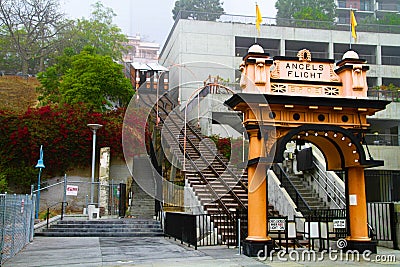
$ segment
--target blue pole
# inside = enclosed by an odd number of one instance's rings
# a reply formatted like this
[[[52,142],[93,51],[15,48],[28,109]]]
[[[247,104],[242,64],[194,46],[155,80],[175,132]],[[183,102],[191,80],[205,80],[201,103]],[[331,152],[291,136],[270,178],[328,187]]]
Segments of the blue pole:
[[[39,215],[40,197],[40,181],[42,169],[45,168],[43,161],[43,147],[41,144],[40,149],[40,157],[36,166],[35,167],[35,168],[39,168],[38,181],[38,188],[37,197],[36,214],[36,219],[39,219]]]
[[[40,198],[40,183],[42,168],[39,168],[38,180],[38,184],[37,199],[36,212],[36,216],[35,216],[37,220],[39,218],[39,214]]]

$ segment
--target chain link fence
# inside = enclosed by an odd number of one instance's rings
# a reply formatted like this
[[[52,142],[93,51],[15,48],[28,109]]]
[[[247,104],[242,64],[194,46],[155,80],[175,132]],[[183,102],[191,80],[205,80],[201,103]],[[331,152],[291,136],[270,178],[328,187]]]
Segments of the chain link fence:
[[[30,242],[33,240],[35,207],[35,194],[32,198],[30,195],[20,195],[0,194],[0,225],[1,233],[0,248],[1,255],[0,262],[0,266],[8,259],[13,257],[16,254]]]

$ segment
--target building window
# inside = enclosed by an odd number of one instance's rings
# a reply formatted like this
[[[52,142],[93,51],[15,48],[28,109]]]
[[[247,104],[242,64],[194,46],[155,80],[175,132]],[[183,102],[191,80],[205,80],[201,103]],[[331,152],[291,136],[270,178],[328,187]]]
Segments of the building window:
[[[250,47],[255,44],[255,38],[253,37],[244,37],[236,36],[235,39],[235,56],[238,57],[242,57],[246,55]],[[257,44],[258,44],[262,47],[263,47],[265,53],[268,53],[271,57],[278,56],[280,53],[280,41],[275,39],[257,38]]]

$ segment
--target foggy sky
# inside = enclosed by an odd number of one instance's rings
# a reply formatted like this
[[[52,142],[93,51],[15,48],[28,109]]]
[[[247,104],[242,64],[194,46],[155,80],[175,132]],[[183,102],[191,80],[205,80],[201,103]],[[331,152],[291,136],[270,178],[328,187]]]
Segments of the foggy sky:
[[[173,24],[172,14],[172,10],[174,6],[175,0],[101,0],[104,6],[112,8],[117,15],[113,22],[118,25],[126,35],[135,35],[138,33],[148,41],[154,41],[158,43],[162,46]],[[100,0],[60,0],[61,6],[70,18],[74,18],[89,17],[92,10],[91,5]],[[255,16],[255,1],[247,0],[225,0],[223,6],[226,14],[242,15],[251,16]],[[276,0],[257,1],[263,17],[275,17],[276,11],[274,7]]]

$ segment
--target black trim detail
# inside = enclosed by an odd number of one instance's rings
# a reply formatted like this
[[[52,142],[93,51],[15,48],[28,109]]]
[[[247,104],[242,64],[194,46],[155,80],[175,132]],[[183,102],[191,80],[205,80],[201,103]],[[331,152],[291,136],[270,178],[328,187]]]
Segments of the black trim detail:
[[[245,54],[242,59],[245,60],[247,59],[245,58],[252,57],[262,58],[266,58],[270,59],[270,54],[268,53],[257,53],[251,52],[246,54]],[[271,59],[272,61],[272,58]]]
[[[298,84],[305,84],[318,85],[337,86],[342,86],[342,83],[340,82],[335,82],[319,81],[315,81],[299,80],[281,79],[272,79],[272,78],[270,79],[271,83],[279,83]]]
[[[347,63],[354,64],[366,64],[367,62],[367,60],[363,59],[358,59],[346,58],[341,60],[337,62],[336,61],[336,66],[341,66]]]
[[[264,125],[249,124],[244,126],[247,131],[252,130],[256,130],[254,129],[258,130],[260,129],[267,130],[272,130],[276,128],[275,126],[265,125]]]
[[[269,58],[262,58],[260,59],[264,59],[264,63],[268,65],[272,65],[273,64],[273,60]],[[256,58],[249,58],[245,59],[245,62],[248,63],[254,63],[255,65],[256,61]]]
[[[248,167],[254,165],[261,163],[267,163],[272,164],[272,160],[267,160],[270,158],[264,157],[258,157],[250,160],[248,160],[247,165]]]
[[[335,70],[336,73],[338,74],[344,71],[345,70],[349,69],[352,70],[354,65],[344,65],[340,67]],[[364,65],[363,67],[362,65],[362,69],[363,71],[367,71],[371,68],[368,66]]]
[[[268,104],[290,104],[302,106],[307,106],[312,105],[319,106],[321,105],[331,107],[338,107],[336,106],[355,108],[372,108],[376,109],[381,110],[385,109],[387,105],[392,102],[384,100],[366,99],[338,98],[330,97],[309,97],[286,95],[257,94],[241,93],[237,93],[227,100],[226,100],[224,104],[232,108],[242,103],[262,103],[266,102],[259,98],[263,95]]]
[[[300,61],[298,57],[294,57],[280,56],[274,56],[273,59],[276,60],[282,60],[293,61],[309,63],[335,63],[335,60],[331,59],[321,58],[312,58],[312,60],[310,61]]]

